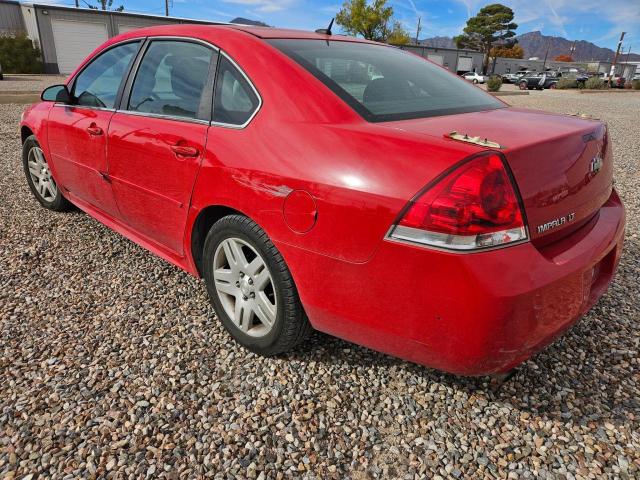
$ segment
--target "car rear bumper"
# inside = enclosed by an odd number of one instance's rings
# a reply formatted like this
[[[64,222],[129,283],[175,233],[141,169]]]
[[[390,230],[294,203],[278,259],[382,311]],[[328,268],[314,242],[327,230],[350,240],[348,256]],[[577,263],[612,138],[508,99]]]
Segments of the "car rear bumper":
[[[305,309],[313,326],[317,329],[371,348],[438,369],[462,375],[499,374],[510,370],[550,343],[573,324],[603,295],[611,281],[621,253],[625,218],[624,208],[615,192],[592,221],[570,236],[541,249],[529,242],[504,249],[467,254],[446,253],[385,240],[368,263],[354,264],[314,254],[283,244],[278,245],[292,269]]]

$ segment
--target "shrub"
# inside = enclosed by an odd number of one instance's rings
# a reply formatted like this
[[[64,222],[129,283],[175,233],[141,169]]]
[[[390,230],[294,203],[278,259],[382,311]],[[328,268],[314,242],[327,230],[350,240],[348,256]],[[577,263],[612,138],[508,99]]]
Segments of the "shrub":
[[[578,84],[576,80],[570,78],[566,78],[562,77],[558,82],[557,81],[556,88],[561,89],[567,89],[578,88]]]
[[[13,36],[0,36],[0,60],[4,73],[42,73],[43,67],[40,55],[40,50],[34,47],[32,42],[24,33]]]
[[[588,89],[604,89],[606,88],[606,84],[601,78],[597,77],[592,77],[588,79],[587,79],[585,83],[585,88]]]
[[[491,92],[495,92],[499,91],[502,85],[502,81],[500,77],[496,76],[491,76],[487,81],[487,90]]]
[[[640,80],[633,80],[632,82],[632,86],[634,90],[640,90]]]

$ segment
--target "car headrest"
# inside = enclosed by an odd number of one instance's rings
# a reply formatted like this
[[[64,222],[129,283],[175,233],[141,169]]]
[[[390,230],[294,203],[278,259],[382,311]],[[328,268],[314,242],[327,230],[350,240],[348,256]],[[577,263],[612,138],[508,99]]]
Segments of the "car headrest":
[[[395,78],[384,77],[373,79],[366,87],[363,94],[363,103],[365,104],[373,102],[405,100],[411,98],[411,92],[408,83],[404,80]]]
[[[200,98],[202,90],[207,78],[209,67],[209,63],[203,60],[192,58],[182,58],[174,63],[171,73],[171,82],[173,93],[177,96],[183,99],[194,98]]]

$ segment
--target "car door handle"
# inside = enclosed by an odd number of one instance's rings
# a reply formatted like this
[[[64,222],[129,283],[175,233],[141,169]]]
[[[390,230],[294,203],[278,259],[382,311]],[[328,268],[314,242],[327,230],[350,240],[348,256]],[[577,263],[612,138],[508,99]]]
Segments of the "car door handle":
[[[103,133],[103,129],[95,125],[90,125],[86,130],[90,135],[95,136],[102,135]]]
[[[186,157],[196,157],[199,155],[199,151],[196,147],[180,145],[171,145],[171,149],[177,156]]]

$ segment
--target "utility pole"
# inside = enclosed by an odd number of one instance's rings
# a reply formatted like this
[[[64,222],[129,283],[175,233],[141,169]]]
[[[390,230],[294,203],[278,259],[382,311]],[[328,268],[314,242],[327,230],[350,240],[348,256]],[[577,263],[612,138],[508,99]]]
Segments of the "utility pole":
[[[620,39],[618,43],[617,48],[612,64],[608,81],[608,86],[610,89],[615,70],[616,64],[622,45],[623,40],[626,33],[627,32],[622,32],[621,35]]]
[[[79,8],[79,0],[75,0],[75,7],[78,8]]]
[[[573,56],[575,52],[576,48],[576,41],[574,40],[570,49],[569,56],[575,61],[574,57]]]
[[[416,45],[420,44],[419,43],[419,35],[421,27],[421,17],[418,17],[418,21],[415,40]]]
[[[169,17],[169,0],[165,0],[165,16]]]
[[[547,44],[547,48],[546,50],[544,59],[543,64],[543,72],[545,71],[546,67],[546,63],[550,47],[549,41]]]

